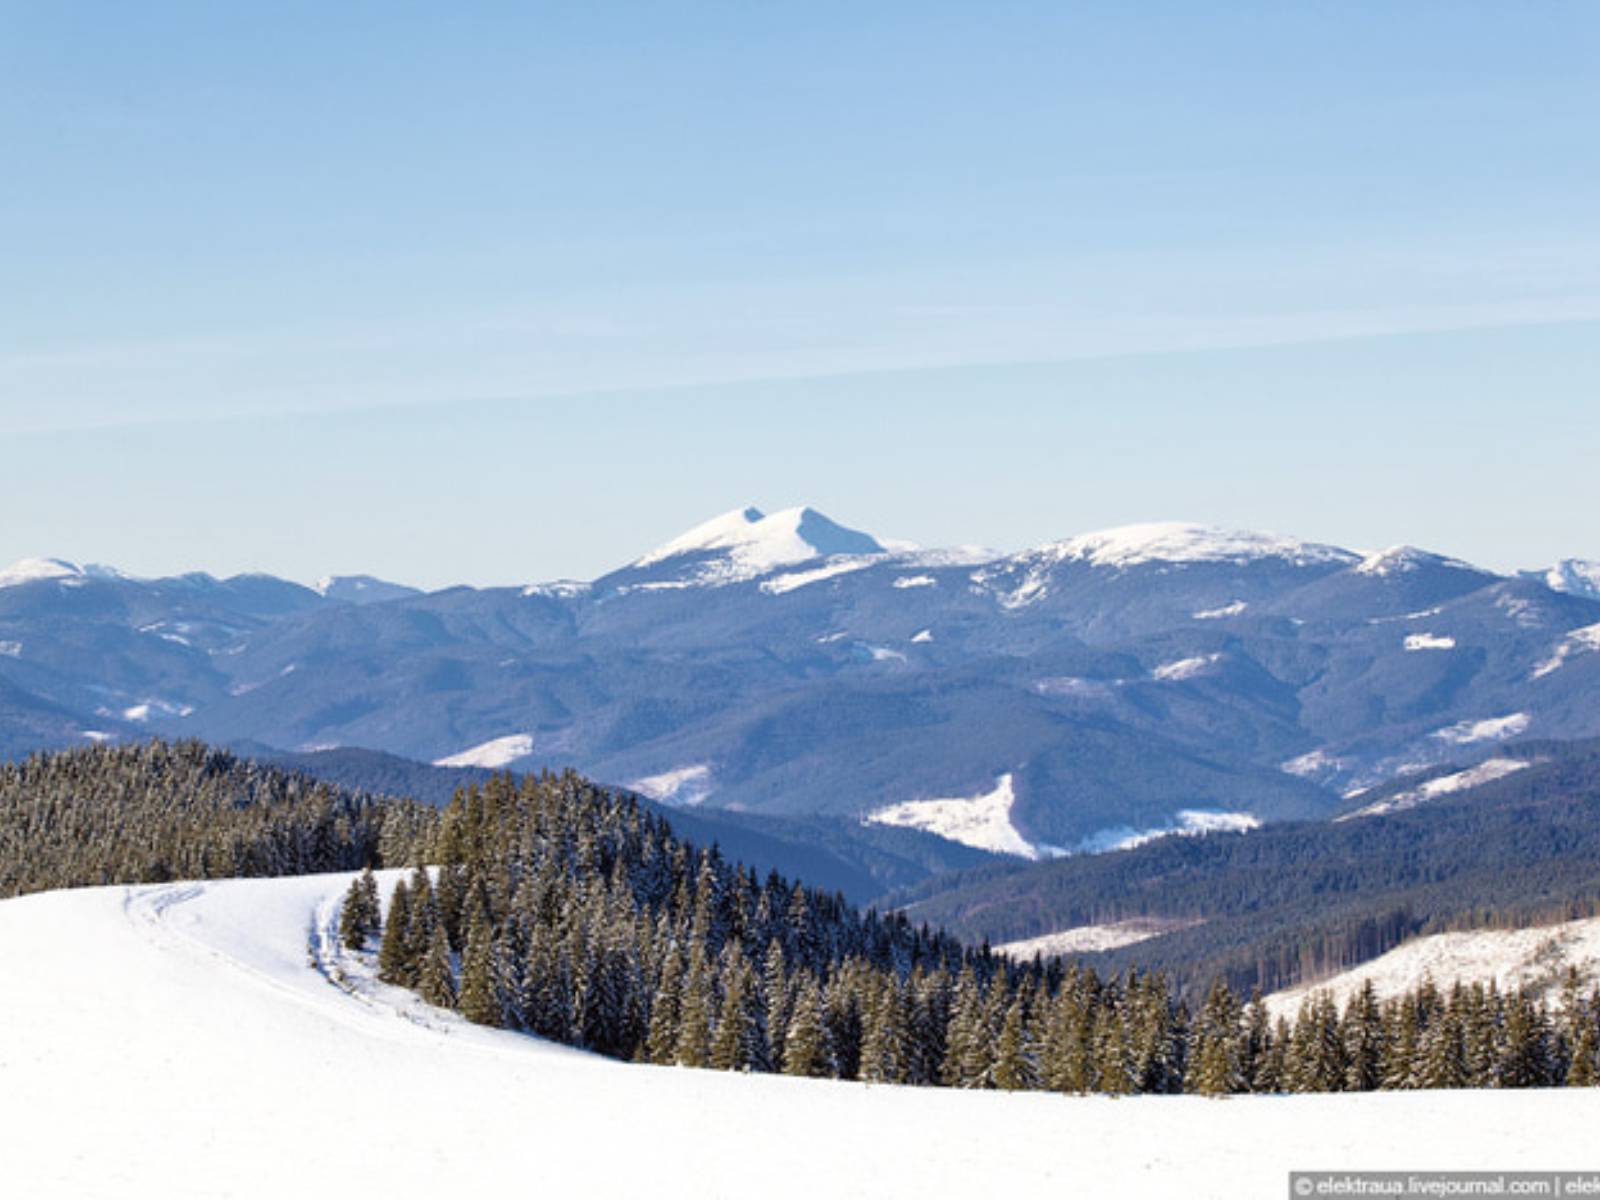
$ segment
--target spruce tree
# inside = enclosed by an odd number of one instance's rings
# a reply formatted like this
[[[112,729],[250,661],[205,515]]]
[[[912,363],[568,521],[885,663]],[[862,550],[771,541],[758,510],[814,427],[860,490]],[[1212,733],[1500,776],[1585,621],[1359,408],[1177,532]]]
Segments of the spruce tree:
[[[378,970],[381,981],[399,986],[409,986],[414,980],[414,966],[411,956],[411,945],[409,911],[409,891],[405,879],[396,882],[392,895],[379,953]]]
[[[443,1008],[453,1008],[456,1001],[456,991],[449,950],[442,924],[435,924],[424,958],[419,968],[416,987],[419,995],[426,1003]]]
[[[786,1033],[782,1072],[787,1075],[820,1077],[831,1074],[831,1059],[823,1017],[821,992],[813,976],[805,973],[800,982]]]
[[[494,961],[493,935],[488,920],[480,914],[474,917],[469,926],[462,965],[462,973],[458,1008],[464,1017],[475,1024],[498,1027],[504,1023],[504,1014],[498,997],[493,967]]]

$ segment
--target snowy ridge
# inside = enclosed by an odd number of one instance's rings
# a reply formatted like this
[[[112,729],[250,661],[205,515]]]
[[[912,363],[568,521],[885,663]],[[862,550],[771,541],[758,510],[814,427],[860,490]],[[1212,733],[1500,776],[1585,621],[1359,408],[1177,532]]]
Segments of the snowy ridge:
[[[1293,1017],[1303,999],[1312,992],[1327,990],[1341,1007],[1370,979],[1381,999],[1414,989],[1427,979],[1446,992],[1458,980],[1464,983],[1493,981],[1502,992],[1526,986],[1553,1002],[1558,1000],[1560,983],[1569,966],[1577,968],[1586,991],[1600,981],[1600,918],[1590,918],[1547,927],[1438,934],[1409,940],[1378,958],[1324,981],[1272,994],[1265,999],[1271,1014]]]
[[[1491,758],[1469,769],[1429,780],[1415,788],[1395,794],[1338,818],[1343,821],[1407,810],[1442,796],[1497,780],[1532,765],[1531,761],[1505,758]]]
[[[866,1195],[892,1200],[948,1195],[1179,1195],[1202,1198],[1281,1192],[1287,1171],[1336,1156],[1342,1167],[1375,1169],[1413,1162],[1422,1144],[1463,1170],[1565,1162],[1600,1121],[1600,1089],[1247,1097],[1219,1103],[1198,1097],[1110,1098],[881,1086],[621,1064],[506,1031],[482,1029],[370,980],[370,970],[336,945],[337,916],[348,875],[54,891],[0,902],[0,957],[28,964],[29,987],[0,989],[0,1057],[6,1071],[4,1184],[17,1197],[203,1198],[362,1195],[498,1195],[531,1172],[541,1193],[601,1197],[732,1197],[758,1190],[779,1200]],[[1063,1153],[1062,1129],[1095,1153]],[[201,1130],[174,1153],[174,1133]],[[617,1130],[626,1130],[630,1153],[617,1153]]]
[[[527,732],[504,736],[484,742],[452,755],[434,760],[431,765],[445,767],[478,767],[492,769],[504,767],[530,755],[533,749],[533,736]]]
[[[1555,648],[1550,657],[1536,666],[1530,678],[1536,679],[1542,678],[1561,668],[1569,658],[1576,654],[1600,649],[1600,623],[1570,631]]]
[[[1503,740],[1519,735],[1529,727],[1531,719],[1527,713],[1519,712],[1500,717],[1477,720],[1467,719],[1433,732],[1430,737],[1452,744],[1465,745],[1484,741]]]
[[[1190,837],[1227,832],[1245,833],[1260,827],[1262,822],[1251,813],[1210,810],[1184,810],[1177,813],[1175,823],[1143,831],[1120,827],[1103,830],[1087,839],[1077,848],[1078,852],[1095,854],[1131,849],[1165,837],[1176,836]]]
[[[1424,632],[1405,636],[1403,643],[1404,649],[1408,652],[1414,652],[1436,650],[1450,650],[1456,648],[1456,643],[1453,637]]]
[[[1410,573],[1429,566],[1483,573],[1479,568],[1461,560],[1442,556],[1407,545],[1399,545],[1365,555],[1354,569],[1357,574],[1379,577]]]
[[[39,557],[35,558],[25,558],[0,571],[0,589],[32,582],[47,580],[69,581],[91,579],[115,579],[127,577],[114,568],[96,564],[82,565],[58,558]]]
[[[1600,600],[1600,561],[1565,559],[1543,572],[1529,573],[1552,590],[1585,598]]]
[[[1357,562],[1359,556],[1340,548],[1266,533],[1179,522],[1160,522],[1128,525],[1077,536],[1041,548],[1034,553],[1061,561],[1080,561],[1099,567],[1122,569],[1150,563],[1248,562],[1263,559],[1280,559],[1298,565]]]

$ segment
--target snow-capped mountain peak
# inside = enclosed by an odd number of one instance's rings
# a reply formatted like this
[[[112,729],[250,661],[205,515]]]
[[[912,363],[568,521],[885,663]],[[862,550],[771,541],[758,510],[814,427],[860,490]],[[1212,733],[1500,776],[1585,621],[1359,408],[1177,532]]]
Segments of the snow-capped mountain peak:
[[[689,558],[698,563],[694,582],[722,583],[754,578],[778,568],[822,558],[888,553],[885,546],[870,535],[841,526],[811,507],[795,507],[768,514],[752,506],[727,512],[691,529],[629,564],[635,571]]]
[[[1353,569],[1359,574],[1378,577],[1410,573],[1426,567],[1441,567],[1454,570],[1479,571],[1467,562],[1432,553],[1409,545],[1396,545],[1383,550],[1366,554]]]
[[[355,604],[369,604],[416,595],[419,591],[412,587],[387,581],[370,575],[356,575],[324,576],[311,585],[312,590],[329,600]]]
[[[13,586],[43,580],[62,580],[96,578],[121,578],[121,573],[112,568],[94,564],[83,566],[63,559],[48,557],[32,557],[23,559],[0,571],[0,588]]]
[[[1044,551],[1059,561],[1081,561],[1095,566],[1122,569],[1148,563],[1239,562],[1271,558],[1283,559],[1298,564],[1354,562],[1360,557],[1344,549],[1261,532],[1235,530],[1186,522],[1157,522],[1128,525],[1084,534],[1044,547]]]
[[[1600,561],[1573,559],[1564,559],[1544,571],[1524,572],[1526,576],[1537,579],[1552,590],[1589,599],[1600,600]]]

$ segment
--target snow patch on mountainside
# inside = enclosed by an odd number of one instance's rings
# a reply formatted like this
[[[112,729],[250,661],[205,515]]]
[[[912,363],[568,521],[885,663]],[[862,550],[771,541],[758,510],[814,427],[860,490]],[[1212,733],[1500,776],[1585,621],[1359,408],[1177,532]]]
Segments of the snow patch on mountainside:
[[[1011,811],[1016,799],[1012,774],[1008,772],[999,777],[993,790],[973,796],[908,801],[878,809],[864,818],[865,823],[918,829],[952,841],[997,853],[1035,859],[1051,856],[1048,850],[1029,843],[1012,824]]]
[[[1450,650],[1455,648],[1456,643],[1453,637],[1424,632],[1405,636],[1403,643],[1404,649],[1409,652],[1436,650]]]
[[[1536,679],[1542,678],[1561,668],[1568,659],[1576,654],[1600,649],[1600,623],[1570,631],[1554,649],[1550,657],[1536,666],[1530,678]]]
[[[1241,615],[1248,609],[1248,603],[1242,600],[1236,600],[1228,604],[1215,608],[1196,612],[1191,615],[1197,620],[1210,620],[1219,619]]]
[[[892,586],[897,589],[906,589],[936,586],[937,582],[934,577],[927,575],[916,575],[912,576],[902,576],[895,579]]]
[[[187,717],[195,711],[192,706],[181,702],[159,699],[149,699],[125,708],[121,712],[121,717],[125,720],[142,723],[148,721],[153,714],[165,717]]]
[[[1099,952],[1136,944],[1196,923],[1148,918],[1136,918],[1128,920],[1095,925],[1086,925],[992,946],[993,951],[1020,962],[1028,962],[1037,955],[1048,957]]]
[[[1078,852],[1096,854],[1135,848],[1164,837],[1175,836],[1199,836],[1223,832],[1247,832],[1260,827],[1261,821],[1250,813],[1209,810],[1184,810],[1177,813],[1174,822],[1164,826],[1143,830],[1120,826],[1099,831],[1079,844]]]
[[[1340,770],[1345,766],[1342,760],[1319,748],[1290,759],[1280,764],[1279,769],[1288,774],[1303,778],[1307,778]]]
[[[627,785],[630,789],[658,802],[678,806],[693,806],[701,803],[713,793],[711,765],[702,763],[682,767],[635,780]]]
[[[1159,665],[1152,672],[1152,679],[1164,682],[1179,682],[1194,678],[1205,673],[1207,669],[1216,664],[1223,656],[1219,653],[1211,653],[1205,655],[1189,657]]]
[[[931,643],[934,639],[934,635],[930,629],[923,629],[912,636],[911,641],[914,644],[922,644]]]
[[[1438,934],[1412,939],[1376,959],[1321,982],[1275,993],[1265,998],[1271,1014],[1292,1017],[1310,992],[1328,990],[1341,1007],[1371,979],[1380,998],[1402,994],[1428,979],[1445,992],[1456,982],[1494,982],[1503,992],[1525,986],[1553,1001],[1559,1000],[1560,986],[1568,967],[1577,967],[1586,991],[1600,981],[1600,918],[1589,918],[1556,925],[1518,930],[1493,930]]]
[[[15,658],[19,658],[21,656],[23,645],[20,641],[0,641],[0,656]]]
[[[804,571],[783,574],[764,581],[760,585],[761,591],[767,594],[776,595],[787,593],[814,583],[864,569],[882,560],[882,556],[860,556],[834,559],[822,566]]]
[[[518,733],[504,736],[484,742],[452,755],[434,760],[432,765],[444,767],[474,767],[499,769],[530,755],[533,750],[533,736],[527,733]]]
[[[1479,720],[1467,719],[1433,732],[1430,737],[1453,744],[1462,745],[1493,740],[1504,740],[1519,735],[1531,725],[1531,718],[1525,711],[1498,717]]]
[[[1394,794],[1337,819],[1343,821],[1407,810],[1439,797],[1494,781],[1505,777],[1532,765],[1529,761],[1505,758],[1491,758],[1469,769],[1429,780],[1415,788]]]

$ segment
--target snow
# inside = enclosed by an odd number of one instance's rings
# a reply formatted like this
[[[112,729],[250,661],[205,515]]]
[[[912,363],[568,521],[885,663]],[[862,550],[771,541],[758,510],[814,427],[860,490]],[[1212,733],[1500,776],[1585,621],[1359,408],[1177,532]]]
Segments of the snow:
[[[867,535],[841,527],[810,507],[796,507],[765,515],[758,509],[749,507],[725,513],[686,532],[632,562],[631,568],[645,568],[686,555],[713,555],[712,560],[698,565],[693,582],[711,586],[757,578],[782,567],[826,557],[885,555],[884,545]]]
[[[838,557],[822,566],[809,570],[778,575],[761,583],[760,588],[763,593],[774,595],[787,593],[810,584],[866,568],[881,560],[881,556]]]
[[[529,585],[522,589],[523,597],[546,596],[563,599],[572,599],[586,594],[592,590],[592,584],[582,581],[565,579]]]
[[[1600,981],[1600,918],[1590,918],[1550,926],[1516,930],[1491,930],[1438,934],[1412,939],[1381,956],[1330,979],[1269,995],[1266,1000],[1270,1010],[1291,1017],[1309,991],[1328,990],[1341,1006],[1371,978],[1380,998],[1400,994],[1431,978],[1436,986],[1448,990],[1455,982],[1494,981],[1502,991],[1527,985],[1555,1000],[1568,966],[1577,966],[1586,991]]]
[[[1551,590],[1593,599],[1600,599],[1600,562],[1576,559],[1568,559],[1560,561],[1542,574],[1541,579]]]
[[[1185,922],[1175,922],[1149,918],[1137,918],[1129,920],[1096,925],[1086,925],[993,946],[994,951],[1018,961],[1027,962],[1037,954],[1047,957],[1088,953],[1115,949],[1145,941],[1184,926]]]
[[[1549,675],[1563,666],[1567,659],[1575,654],[1600,649],[1600,623],[1570,631],[1554,649],[1550,658],[1539,664],[1532,673],[1532,678],[1537,679]]]
[[[1531,725],[1531,717],[1523,711],[1500,717],[1478,720],[1467,719],[1433,732],[1432,737],[1448,743],[1461,745],[1490,740],[1503,740],[1519,735]]]
[[[962,844],[997,853],[1036,859],[1050,856],[1050,849],[1030,844],[1012,824],[1011,811],[1016,799],[1012,774],[1008,772],[998,777],[994,790],[973,796],[908,801],[878,809],[865,817],[865,823],[919,829]]]
[[[533,750],[533,736],[528,733],[517,733],[489,740],[452,755],[434,760],[432,765],[447,767],[478,767],[496,769],[506,766],[531,754]]]
[[[898,576],[893,582],[892,586],[897,589],[907,589],[936,586],[937,580],[933,577],[928,575]]]
[[[911,637],[911,642],[915,644],[922,644],[931,643],[934,639],[934,635],[930,629],[922,629]]]
[[[1222,657],[1220,653],[1211,653],[1206,655],[1190,657],[1170,662],[1157,666],[1152,672],[1152,677],[1156,680],[1166,682],[1178,682],[1190,679],[1202,674]]]
[[[783,1200],[824,1196],[1105,1195],[1216,1197],[1281,1193],[1289,1170],[1327,1162],[1351,1169],[1413,1169],[1420,1149],[1458,1169],[1550,1169],[1588,1146],[1600,1113],[1600,1089],[1254,1097],[1217,1102],[1194,1097],[1110,1098],[887,1087],[613,1063],[525,1036],[476,1028],[362,979],[330,943],[347,875],[73,890],[0,901],[0,960],[28,964],[26,986],[0,986],[0,1168],[7,1194],[37,1200],[116,1195],[120,1200],[355,1195],[498,1195],[519,1184],[547,1195],[721,1197],[760,1193]]]
[[[1344,763],[1324,750],[1319,748],[1293,758],[1281,763],[1279,769],[1286,773],[1299,777],[1308,777],[1327,772],[1343,769]]]
[[[1498,757],[1489,759],[1469,769],[1431,779],[1414,788],[1394,794],[1339,818],[1340,821],[1407,810],[1442,796],[1498,780],[1532,765],[1531,761]]]
[[[627,785],[630,789],[659,802],[681,806],[691,806],[701,804],[712,792],[712,772],[708,763],[686,766],[638,779]]]
[[[153,714],[165,717],[187,717],[194,712],[193,706],[172,701],[159,699],[143,701],[123,709],[121,715],[123,719],[134,722],[147,722]]]
[[[892,648],[874,645],[863,645],[873,662],[906,662],[908,657],[902,652]]]
[[[15,658],[20,658],[23,646],[20,641],[0,641],[0,656]]]
[[[1175,820],[1168,825],[1140,831],[1127,827],[1116,827],[1102,830],[1084,840],[1077,849],[1081,853],[1102,853],[1131,849],[1168,836],[1199,836],[1219,832],[1246,832],[1260,827],[1261,821],[1250,813],[1209,810],[1182,810],[1176,814]]]
[[[1128,525],[1074,537],[1043,548],[1038,553],[1063,561],[1083,561],[1095,566],[1122,569],[1151,562],[1174,563],[1220,562],[1240,563],[1271,558],[1282,559],[1297,565],[1354,562],[1358,556],[1336,547],[1309,543],[1268,533],[1233,530],[1179,521]]]
[[[1502,594],[1495,599],[1495,606],[1504,612],[1509,619],[1522,628],[1536,628],[1544,624],[1546,615],[1541,606],[1524,597],[1508,594]]]
[[[1411,546],[1399,545],[1368,554],[1353,568],[1359,574],[1377,577],[1409,573],[1429,565],[1458,570],[1478,571],[1476,567],[1461,560],[1440,556]]]
[[[23,558],[0,572],[0,589],[43,580],[56,580],[66,583],[81,583],[88,579],[111,579],[126,578],[123,574],[114,568],[96,564],[81,565],[64,559],[45,557]]]
[[[1403,644],[1405,651],[1411,652],[1435,650],[1449,650],[1455,648],[1456,644],[1454,637],[1439,635],[1425,632],[1405,636]]]
[[[1192,614],[1193,619],[1200,620],[1208,620],[1225,618],[1241,615],[1248,609],[1248,603],[1242,600],[1236,600],[1226,605],[1211,609],[1196,612]]]

